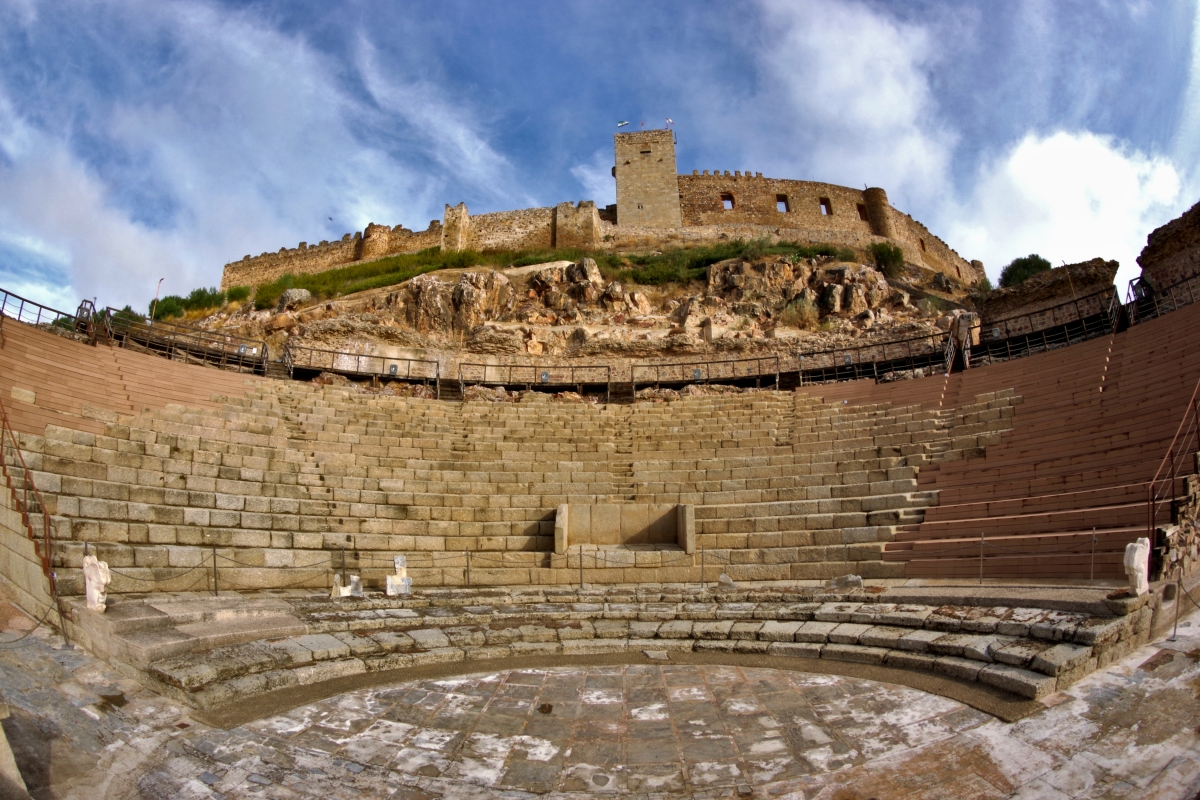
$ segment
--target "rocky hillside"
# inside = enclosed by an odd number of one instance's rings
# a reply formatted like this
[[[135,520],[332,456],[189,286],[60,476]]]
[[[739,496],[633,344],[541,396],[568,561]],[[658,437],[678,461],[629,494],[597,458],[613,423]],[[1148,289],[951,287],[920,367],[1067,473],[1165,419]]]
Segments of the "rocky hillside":
[[[768,257],[734,258],[709,266],[706,280],[658,287],[607,282],[591,258],[504,269],[473,268],[426,273],[396,286],[356,294],[328,302],[313,302],[305,290],[288,290],[273,311],[253,311],[249,307],[208,317],[199,324],[209,328],[235,329],[242,335],[267,339],[275,350],[288,341],[325,349],[370,352],[371,344],[493,355],[548,356],[583,359],[610,356],[649,357],[714,352],[743,353],[814,350],[920,335],[944,323],[944,313],[966,299],[964,289],[914,267],[891,281],[871,266],[825,258]]]

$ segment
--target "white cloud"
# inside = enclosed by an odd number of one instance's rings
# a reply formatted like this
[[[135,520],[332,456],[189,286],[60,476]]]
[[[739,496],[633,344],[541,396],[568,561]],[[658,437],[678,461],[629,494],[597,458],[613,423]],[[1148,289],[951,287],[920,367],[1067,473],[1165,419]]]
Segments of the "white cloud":
[[[252,10],[232,13],[200,2],[76,8],[74,24],[87,27],[90,13],[100,14],[125,37],[98,55],[109,70],[136,78],[90,89],[75,74],[20,89],[25,105],[66,109],[66,124],[23,118],[0,87],[0,241],[28,255],[28,262],[60,265],[77,297],[98,296],[102,303],[146,305],[160,276],[164,293],[184,293],[197,286],[218,284],[223,263],[265,250],[334,238],[372,222],[423,229],[431,217],[439,216],[447,175],[487,187],[510,185],[507,161],[490,147],[467,110],[432,82],[388,83],[365,61],[361,75],[312,48],[303,36],[284,33]],[[142,57],[145,43],[169,44],[170,62],[148,66]],[[377,105],[359,95],[355,76],[371,86]],[[397,137],[420,143],[411,151],[396,150]],[[79,130],[85,129],[88,152],[80,151]],[[63,24],[44,15],[36,24]]]
[[[964,257],[982,259],[994,284],[1002,267],[1014,258],[1036,252],[1056,265],[1101,257],[1121,262],[1116,284],[1121,288],[1140,272],[1135,261],[1150,231],[1181,212],[1181,178],[1171,161],[1129,149],[1112,139],[1087,132],[1058,132],[1048,136],[1028,135],[1003,155],[982,166],[968,204],[947,207],[940,218],[947,237]]]
[[[602,149],[596,151],[588,162],[571,167],[570,172],[583,187],[584,195],[581,199],[594,200],[599,208],[616,202],[616,187],[612,172],[613,155],[611,150]]]
[[[927,27],[905,23],[859,3],[809,2],[805,3],[765,0],[762,4],[767,45],[754,48],[769,86],[761,93],[757,119],[773,119],[794,131],[795,149],[823,179],[850,185],[866,183],[887,188],[891,196],[907,206],[944,192],[956,136],[940,121],[928,74],[940,48]]]

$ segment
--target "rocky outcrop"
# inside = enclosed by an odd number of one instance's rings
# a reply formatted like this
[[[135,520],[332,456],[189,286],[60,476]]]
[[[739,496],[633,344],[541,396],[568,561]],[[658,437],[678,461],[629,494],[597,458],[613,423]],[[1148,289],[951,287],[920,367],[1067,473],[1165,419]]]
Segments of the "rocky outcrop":
[[[1142,271],[1142,278],[1156,289],[1160,290],[1200,273],[1200,202],[1185,213],[1149,234],[1146,246],[1137,259]]]
[[[1089,261],[1055,268],[1032,276],[1017,286],[995,290],[989,294],[983,305],[982,315],[985,324],[1047,309],[1093,295],[1103,289],[1111,288],[1119,265],[1117,261],[1105,261],[1099,257]]]

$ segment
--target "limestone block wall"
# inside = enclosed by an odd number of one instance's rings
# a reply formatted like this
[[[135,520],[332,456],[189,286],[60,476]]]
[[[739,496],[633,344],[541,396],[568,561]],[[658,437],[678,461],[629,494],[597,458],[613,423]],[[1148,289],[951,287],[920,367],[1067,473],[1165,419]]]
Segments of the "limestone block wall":
[[[469,233],[466,247],[480,251],[506,249],[546,249],[554,247],[554,206],[482,214],[469,218]]]
[[[614,138],[616,189],[620,223],[626,225],[674,228],[682,225],[673,132],[669,130],[651,130],[616,134]]]
[[[40,618],[52,605],[48,579],[43,573],[34,542],[30,539],[14,506],[8,489],[0,485],[0,592],[11,597],[22,608]]]

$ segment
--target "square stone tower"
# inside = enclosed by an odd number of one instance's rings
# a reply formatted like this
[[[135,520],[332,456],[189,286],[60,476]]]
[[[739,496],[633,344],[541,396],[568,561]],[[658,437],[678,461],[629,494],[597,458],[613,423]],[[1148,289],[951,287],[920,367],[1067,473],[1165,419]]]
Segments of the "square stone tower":
[[[648,130],[615,134],[615,173],[617,193],[617,220],[619,225],[674,228],[682,227],[678,178],[673,133],[669,130]]]

